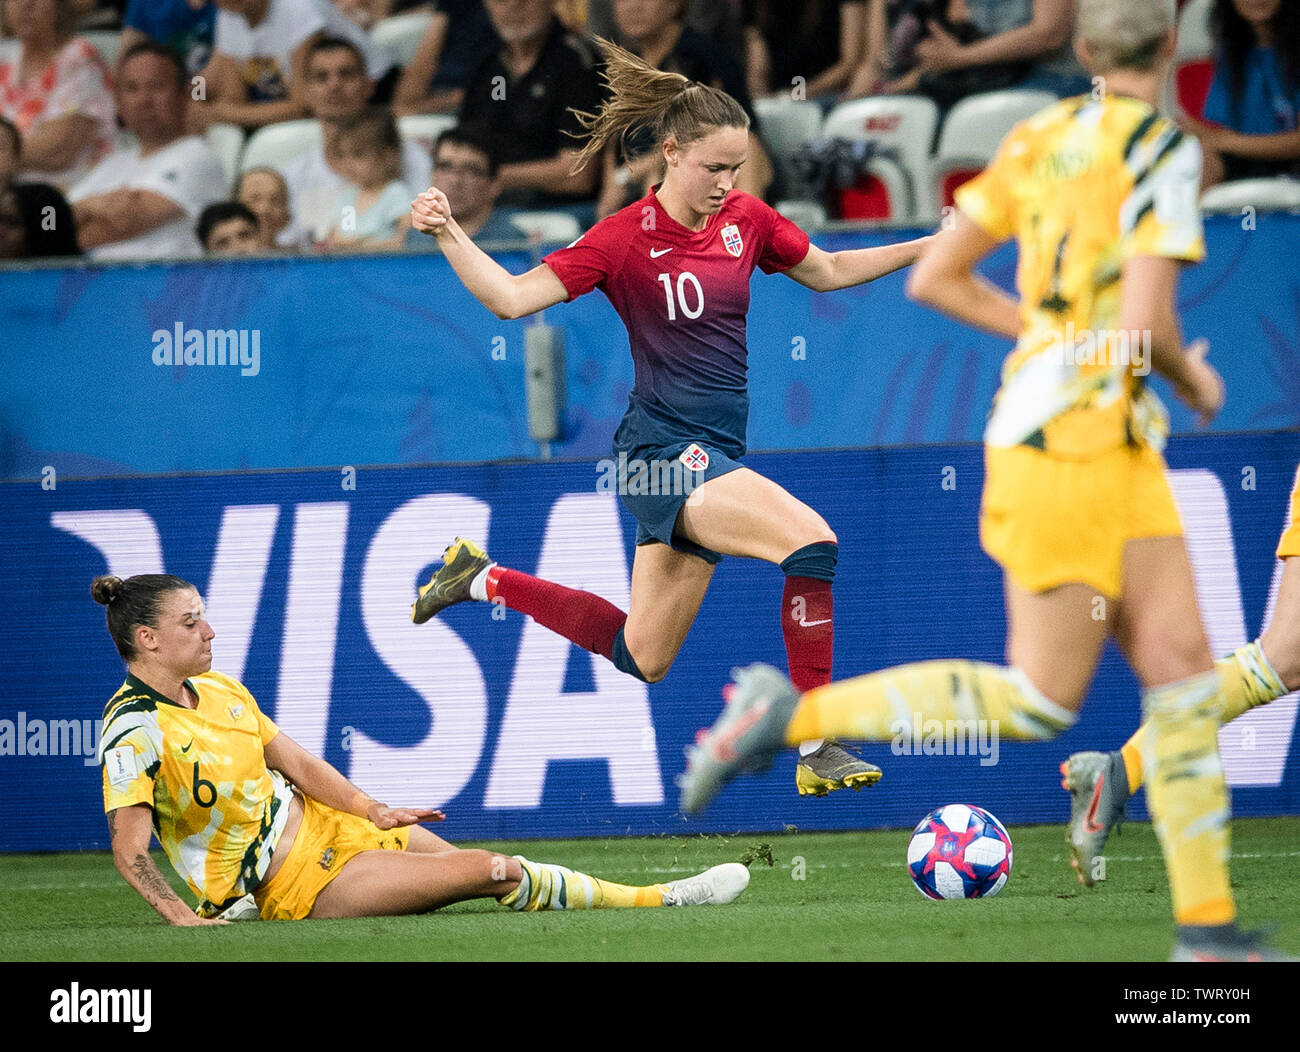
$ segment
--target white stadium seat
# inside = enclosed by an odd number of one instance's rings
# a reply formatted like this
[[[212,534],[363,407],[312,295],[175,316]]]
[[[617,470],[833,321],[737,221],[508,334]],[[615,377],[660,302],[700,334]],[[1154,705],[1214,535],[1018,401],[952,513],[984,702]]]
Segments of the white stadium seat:
[[[545,243],[557,243],[568,244],[577,239],[583,232],[578,220],[571,214],[563,211],[521,211],[511,215],[510,220],[528,239]]]
[[[1189,0],[1178,15],[1178,39],[1175,52],[1175,64],[1185,59],[1212,58],[1214,53],[1214,44],[1210,24],[1210,18],[1215,0]]]
[[[1189,0],[1180,13],[1178,19],[1178,36],[1172,72],[1162,89],[1160,110],[1167,115],[1173,115],[1181,111],[1198,118],[1203,110],[1213,72],[1214,44],[1210,21],[1214,0]]]
[[[208,127],[205,136],[207,143],[217,154],[221,161],[228,185],[233,190],[234,182],[240,170],[239,164],[244,145],[244,130],[236,125],[224,123],[214,123]]]
[[[457,118],[450,114],[418,114],[398,118],[397,122],[399,133],[404,140],[417,143],[427,152],[431,153],[437,138],[444,131],[457,125]]]
[[[952,203],[952,190],[982,170],[994,156],[1002,140],[1014,125],[1032,116],[1058,100],[1056,96],[1046,91],[1020,91],[1012,89],[969,96],[956,104],[944,121],[928,184],[931,197],[928,203],[934,213],[939,214],[941,208]]]
[[[1260,211],[1300,211],[1300,181],[1285,177],[1244,179],[1223,183],[1207,189],[1202,195],[1200,203],[1203,212],[1240,215],[1243,209],[1248,207]]]
[[[813,201],[791,199],[776,202],[775,208],[778,212],[789,219],[806,232],[813,233],[825,226],[828,218],[827,209],[820,203]]]
[[[881,148],[894,153],[908,186],[905,200],[899,200],[891,190],[887,219],[928,218],[928,202],[918,201],[918,195],[928,183],[930,149],[938,119],[938,109],[933,101],[924,96],[880,96],[839,103],[827,116],[822,129],[822,136],[858,140],[865,139],[877,142]],[[886,174],[886,157],[871,161],[870,171],[879,175],[887,190],[896,180],[892,174]]]
[[[319,123],[314,120],[295,120],[266,125],[252,133],[246,145],[240,164],[240,172],[256,167],[267,167],[278,168],[321,143],[322,133]]]
[[[109,68],[114,69],[122,49],[121,30],[90,30],[76,34],[94,45]]]
[[[374,25],[370,33],[372,41],[385,52],[396,66],[404,67],[409,64],[434,16],[432,12],[412,12],[383,19]]]
[[[762,138],[773,156],[773,161],[785,184],[791,185],[791,158],[802,144],[817,139],[821,133],[823,120],[821,108],[814,102],[794,100],[783,96],[778,98],[761,98],[754,101],[755,110],[759,119]]]

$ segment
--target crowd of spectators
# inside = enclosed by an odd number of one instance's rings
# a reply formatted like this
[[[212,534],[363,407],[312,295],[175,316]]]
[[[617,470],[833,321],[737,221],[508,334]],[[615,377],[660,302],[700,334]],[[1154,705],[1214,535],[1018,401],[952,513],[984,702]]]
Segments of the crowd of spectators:
[[[519,210],[562,209],[585,226],[640,197],[657,181],[661,164],[644,129],[579,173],[572,171],[580,127],[571,110],[593,112],[604,97],[596,35],[613,39],[655,65],[724,88],[741,102],[753,121],[750,154],[740,186],[762,196],[771,189],[773,166],[754,99],[814,100],[827,111],[839,101],[876,94],[924,94],[945,111],[966,95],[1013,86],[1049,90],[1062,98],[1091,88],[1070,47],[1074,0],[381,0],[116,0],[4,0],[0,8],[0,259],[85,253],[93,259],[166,258],[212,253],[436,249],[433,239],[409,230],[409,200],[435,180],[445,190],[463,227],[483,242],[523,237],[510,218]],[[1205,146],[1207,181],[1263,174],[1300,174],[1300,0],[1214,0],[1216,66],[1205,112],[1180,118]],[[253,131],[290,120],[316,122],[296,155],[230,179],[204,133],[217,124]],[[402,69],[371,32],[385,18],[415,10],[428,13],[427,26]],[[447,114],[457,125],[430,148],[400,134],[399,120],[419,114]],[[80,30],[89,27],[120,33],[113,69]]]

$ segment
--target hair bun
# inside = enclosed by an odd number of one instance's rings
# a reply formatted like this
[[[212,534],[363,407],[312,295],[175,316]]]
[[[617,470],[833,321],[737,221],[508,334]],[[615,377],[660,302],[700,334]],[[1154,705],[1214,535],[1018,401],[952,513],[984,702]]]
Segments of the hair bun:
[[[120,595],[123,583],[121,579],[112,575],[102,575],[93,581],[91,587],[91,596],[98,604],[107,606]]]

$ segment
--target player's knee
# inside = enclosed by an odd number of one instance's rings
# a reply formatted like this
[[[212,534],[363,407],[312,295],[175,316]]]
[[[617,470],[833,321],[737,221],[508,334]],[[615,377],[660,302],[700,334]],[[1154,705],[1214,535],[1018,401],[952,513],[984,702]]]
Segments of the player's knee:
[[[665,678],[673,663],[673,656],[645,661],[638,660],[638,665],[647,683],[657,683]]]

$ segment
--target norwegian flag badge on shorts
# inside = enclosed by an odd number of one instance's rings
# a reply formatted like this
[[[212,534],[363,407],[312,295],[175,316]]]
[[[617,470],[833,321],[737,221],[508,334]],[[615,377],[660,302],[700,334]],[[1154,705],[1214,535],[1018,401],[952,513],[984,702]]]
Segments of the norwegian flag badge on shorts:
[[[690,471],[701,471],[707,469],[709,462],[709,455],[698,443],[693,443],[680,454],[679,459]]]
[[[721,230],[721,236],[726,250],[734,257],[740,258],[743,250],[743,240],[738,227],[734,224],[728,224]]]

